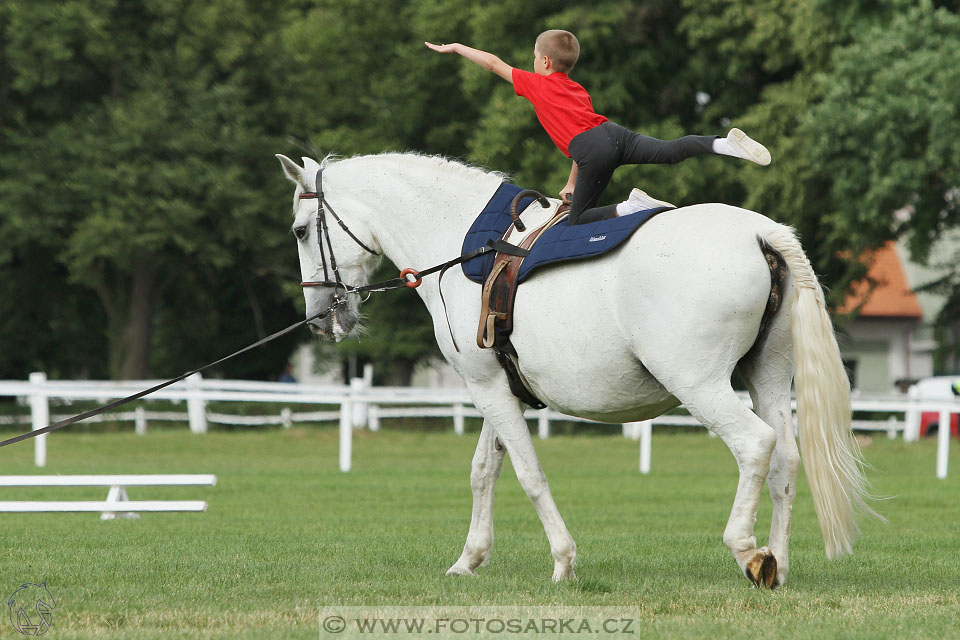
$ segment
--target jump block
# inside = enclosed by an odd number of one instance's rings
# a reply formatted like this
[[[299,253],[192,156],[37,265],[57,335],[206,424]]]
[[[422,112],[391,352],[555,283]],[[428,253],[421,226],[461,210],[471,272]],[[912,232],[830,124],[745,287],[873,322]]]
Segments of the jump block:
[[[33,476],[0,476],[0,487],[98,486],[110,486],[106,501],[0,501],[0,512],[101,512],[101,519],[107,520],[118,517],[139,518],[138,512],[147,511],[157,512],[172,511],[207,511],[206,501],[130,501],[125,488],[133,486],[194,486],[201,485],[214,486],[217,482],[216,476],[211,474],[152,474],[148,475],[115,475]]]

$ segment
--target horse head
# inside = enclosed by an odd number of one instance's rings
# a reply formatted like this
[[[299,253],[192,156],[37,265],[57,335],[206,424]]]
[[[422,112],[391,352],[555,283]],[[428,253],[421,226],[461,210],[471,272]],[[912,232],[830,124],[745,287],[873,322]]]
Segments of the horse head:
[[[360,298],[352,289],[366,284],[380,257],[379,247],[369,230],[362,222],[367,206],[334,182],[336,193],[325,192],[324,186],[330,186],[330,181],[324,181],[323,166],[311,158],[303,157],[303,168],[282,154],[276,154],[286,175],[296,186],[293,203],[294,217],[292,228],[297,243],[307,317],[315,316],[332,307],[332,312],[307,323],[313,333],[340,340],[358,327]]]

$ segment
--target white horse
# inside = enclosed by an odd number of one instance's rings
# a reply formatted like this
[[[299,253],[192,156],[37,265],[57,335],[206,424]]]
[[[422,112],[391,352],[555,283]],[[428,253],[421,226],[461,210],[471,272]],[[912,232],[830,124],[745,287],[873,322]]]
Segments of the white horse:
[[[848,382],[818,281],[793,231],[757,213],[723,204],[701,204],[664,212],[650,221],[620,248],[603,257],[544,268],[518,288],[512,337],[521,372],[535,395],[559,412],[611,423],[651,419],[680,404],[728,445],[740,467],[737,491],[723,537],[743,574],[761,587],[783,585],[789,569],[788,545],[799,458],[793,431],[790,386],[796,372],[800,444],[828,558],[851,552],[858,531],[853,510],[869,510],[859,451],[851,431]],[[423,269],[459,256],[465,232],[505,177],[452,161],[412,154],[384,154],[324,162],[320,200],[340,215],[344,225],[328,220],[329,239],[321,256],[322,231],[318,224],[318,162],[303,157],[304,167],[278,154],[287,177],[296,184],[293,225],[304,281],[332,280],[327,265],[332,250],[345,286],[366,284],[382,253],[398,266]],[[576,546],[554,502],[523,416],[524,406],[513,394],[493,352],[475,346],[481,288],[455,267],[443,279],[444,308],[436,277],[426,278],[416,290],[430,312],[440,350],[466,382],[471,398],[484,417],[470,477],[473,494],[472,518],[462,553],[447,574],[469,574],[489,560],[493,542],[493,497],[505,450],[509,452],[519,481],[543,523],[555,563],[553,580],[573,579]],[[310,323],[314,333],[339,340],[357,327],[359,295],[351,295],[333,314]],[[784,265],[781,308],[760,329],[774,278],[761,244]],[[768,546],[759,547],[753,528],[765,479],[774,505]],[[336,287],[305,287],[308,317],[333,303]],[[749,389],[753,412],[737,397],[730,377],[738,366]]]

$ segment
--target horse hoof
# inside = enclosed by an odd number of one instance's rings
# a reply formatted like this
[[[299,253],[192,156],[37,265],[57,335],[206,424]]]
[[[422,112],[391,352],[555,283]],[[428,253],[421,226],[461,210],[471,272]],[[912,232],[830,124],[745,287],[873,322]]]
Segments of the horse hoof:
[[[466,567],[455,564],[446,571],[446,576],[477,576],[476,572]]]
[[[576,576],[572,566],[567,566],[563,568],[556,566],[553,576],[553,582],[557,583],[576,580]]]
[[[757,587],[773,589],[776,585],[777,577],[777,563],[774,555],[768,549],[764,548],[759,550],[747,561],[745,569],[746,577],[752,581]]]

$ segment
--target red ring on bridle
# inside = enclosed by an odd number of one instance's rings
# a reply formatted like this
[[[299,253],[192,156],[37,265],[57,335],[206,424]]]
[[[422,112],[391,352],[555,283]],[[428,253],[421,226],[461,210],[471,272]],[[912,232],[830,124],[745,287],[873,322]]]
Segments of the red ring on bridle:
[[[418,288],[422,282],[422,278],[417,270],[412,268],[404,268],[400,274],[400,279],[404,281],[404,286],[411,288]],[[415,280],[407,280],[407,275],[413,276]]]

